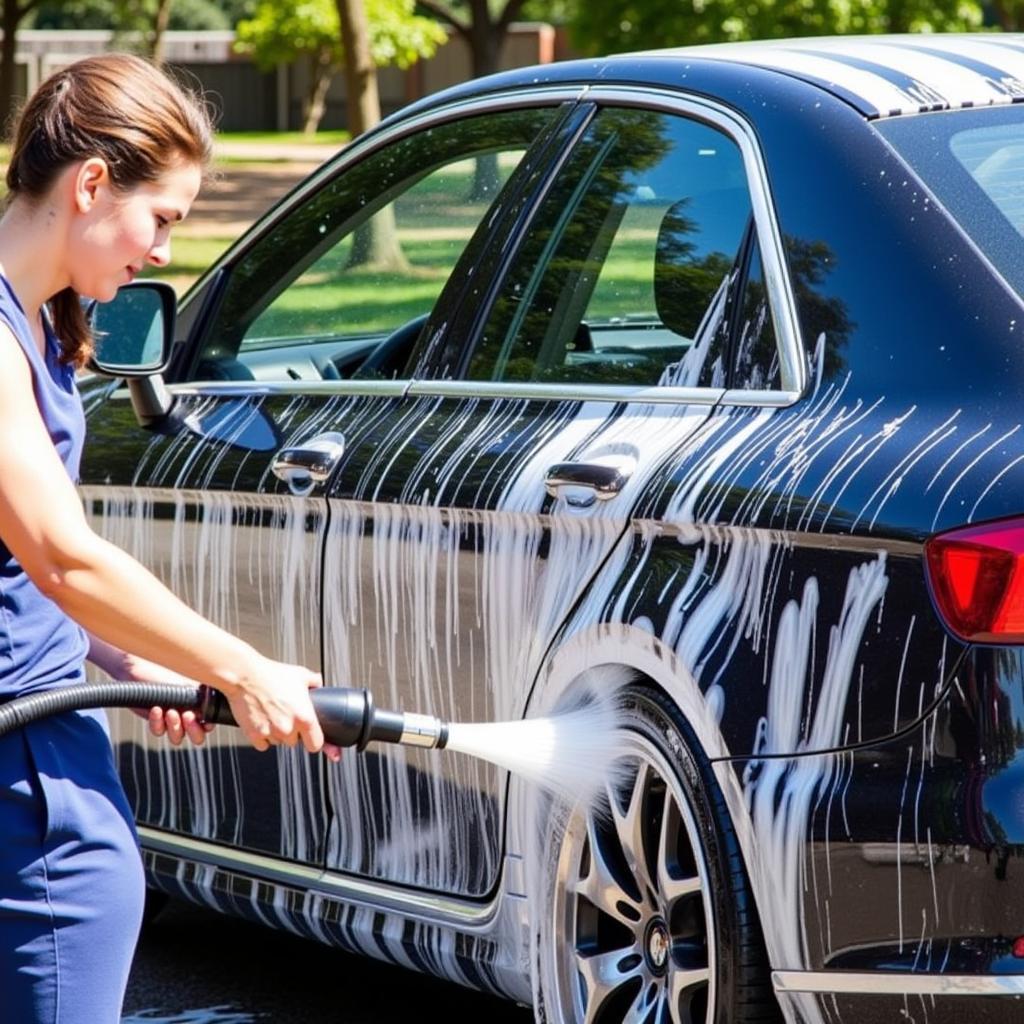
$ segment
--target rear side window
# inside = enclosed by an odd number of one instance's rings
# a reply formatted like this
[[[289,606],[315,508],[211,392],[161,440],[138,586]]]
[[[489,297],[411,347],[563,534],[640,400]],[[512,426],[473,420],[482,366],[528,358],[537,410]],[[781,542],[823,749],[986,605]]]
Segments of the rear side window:
[[[526,234],[465,369],[471,380],[624,384],[723,385],[728,300],[752,211],[741,151],[729,137],[709,124],[677,115],[637,109],[604,108],[595,117],[552,184]]]

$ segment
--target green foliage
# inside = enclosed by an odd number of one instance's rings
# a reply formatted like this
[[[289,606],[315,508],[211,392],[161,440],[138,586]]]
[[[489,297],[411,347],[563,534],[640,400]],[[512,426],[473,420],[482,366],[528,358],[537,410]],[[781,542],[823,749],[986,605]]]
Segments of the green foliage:
[[[242,20],[253,17],[259,0],[211,0],[224,14],[229,24],[233,28]]]
[[[282,4],[275,0],[260,0],[252,17],[238,23],[236,49],[251,54],[258,66],[265,69],[292,62],[305,54],[325,58],[336,67],[343,63],[340,27],[334,0],[300,0],[296,3]],[[430,56],[447,37],[444,31],[434,20],[414,15],[414,0],[365,0],[370,29],[372,55],[377,66],[395,64],[404,69],[420,58]]]
[[[670,46],[752,39],[841,34],[897,32],[959,31],[979,28],[982,21],[982,5],[974,0],[760,0],[756,4],[734,0],[588,0],[587,4],[576,0],[571,21],[573,41],[587,53],[609,53]]]
[[[40,29],[107,29],[117,33],[144,32],[151,30],[156,8],[156,0],[44,0],[34,12],[34,17],[29,27]],[[173,0],[170,16],[169,28],[173,30],[219,30],[230,29],[232,23],[220,4],[214,0]]]

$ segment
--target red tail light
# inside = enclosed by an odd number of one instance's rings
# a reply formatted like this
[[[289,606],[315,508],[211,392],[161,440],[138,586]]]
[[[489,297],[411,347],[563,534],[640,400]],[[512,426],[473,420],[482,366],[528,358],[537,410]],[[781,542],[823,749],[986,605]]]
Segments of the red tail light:
[[[973,642],[1008,644],[1024,644],[1024,518],[963,528],[930,538],[924,546],[928,576],[935,603],[948,628],[961,639]]]

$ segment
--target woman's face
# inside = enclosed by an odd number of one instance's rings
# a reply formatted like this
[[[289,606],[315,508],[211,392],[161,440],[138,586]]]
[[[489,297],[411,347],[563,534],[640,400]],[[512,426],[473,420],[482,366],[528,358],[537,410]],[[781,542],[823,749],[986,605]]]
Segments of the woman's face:
[[[88,200],[79,203],[79,215],[72,229],[69,250],[70,285],[81,295],[103,302],[111,300],[121,286],[129,282],[147,265],[166,266],[170,259],[170,230],[187,215],[200,187],[202,173],[196,164],[183,162],[167,170],[157,181],[138,185],[125,193],[112,189],[103,164],[98,162],[102,169],[97,180],[91,180],[83,173],[77,195],[87,194]]]

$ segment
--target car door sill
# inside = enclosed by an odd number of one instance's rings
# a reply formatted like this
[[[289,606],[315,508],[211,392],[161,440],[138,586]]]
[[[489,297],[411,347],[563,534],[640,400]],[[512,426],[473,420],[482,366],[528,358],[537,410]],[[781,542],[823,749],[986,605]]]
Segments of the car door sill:
[[[138,831],[143,850],[222,868],[255,878],[316,892],[343,902],[383,911],[391,911],[406,917],[440,925],[453,926],[465,931],[484,931],[493,923],[501,906],[504,886],[487,903],[418,890],[330,871],[309,865],[294,864],[277,857],[233,848],[211,841],[184,836],[140,825]]]

